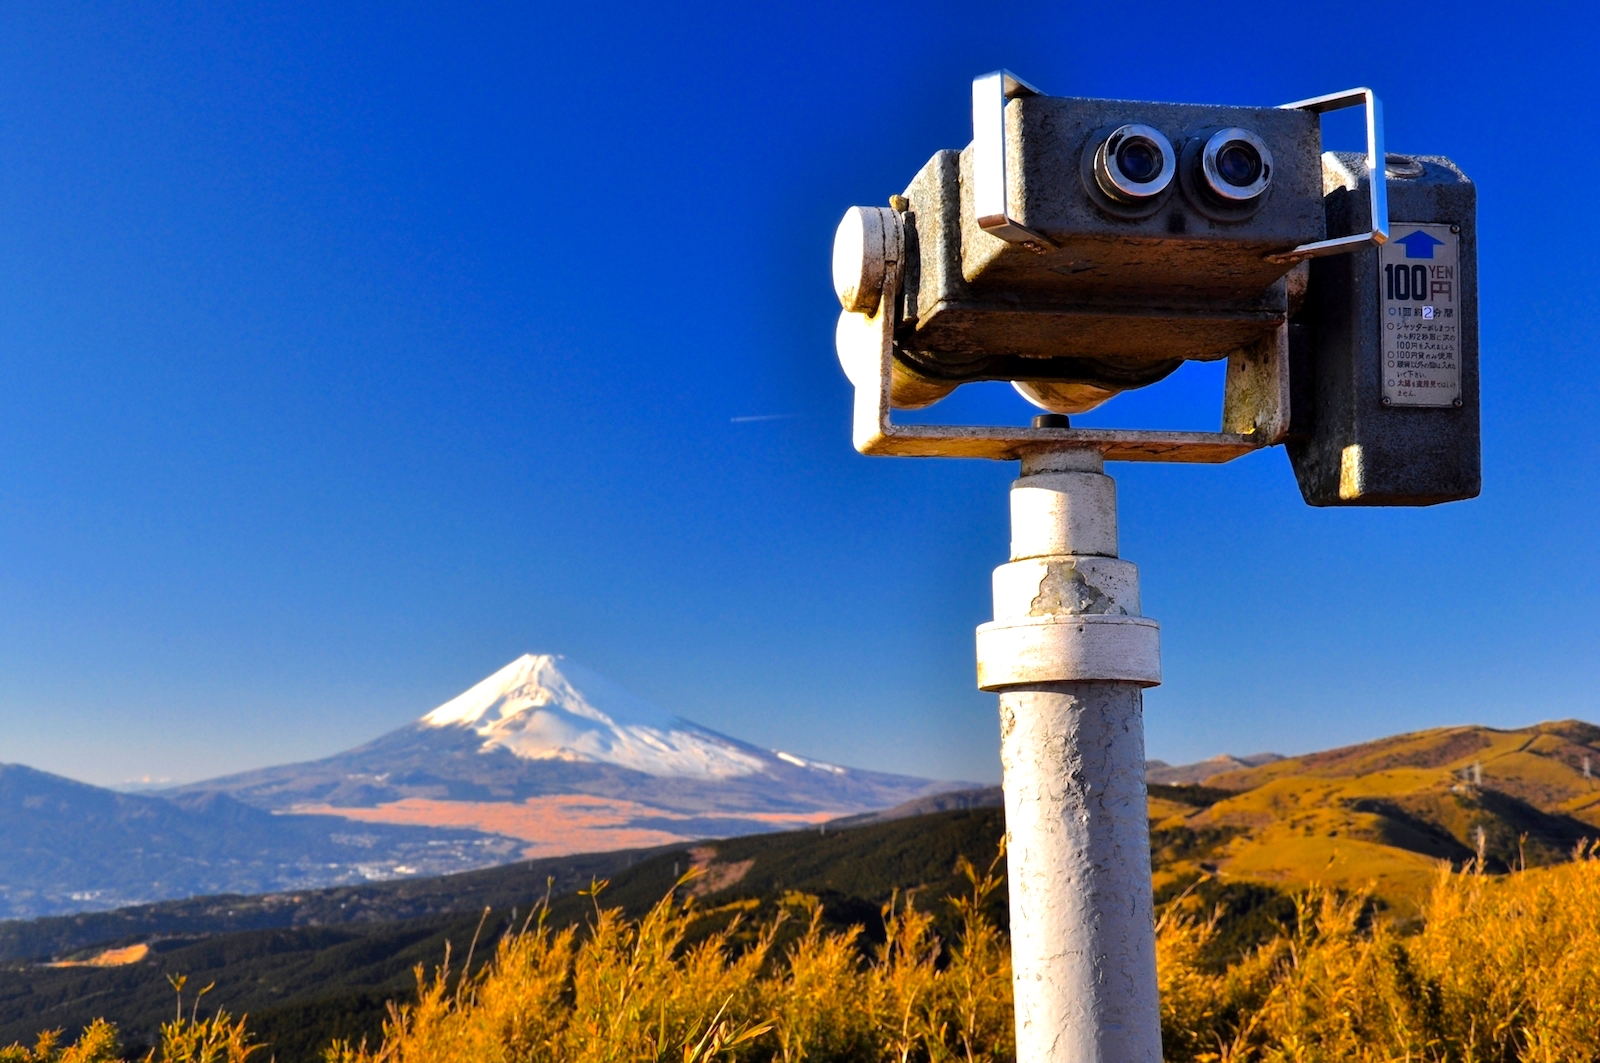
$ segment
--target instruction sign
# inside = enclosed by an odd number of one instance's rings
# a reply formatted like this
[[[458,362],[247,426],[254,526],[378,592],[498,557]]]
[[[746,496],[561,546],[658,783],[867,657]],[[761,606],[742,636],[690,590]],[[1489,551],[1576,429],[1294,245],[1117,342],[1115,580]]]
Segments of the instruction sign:
[[[1461,405],[1461,376],[1459,236],[1449,225],[1393,223],[1393,238],[1379,248],[1380,267],[1378,278],[1381,311],[1382,401],[1387,406],[1452,407]]]

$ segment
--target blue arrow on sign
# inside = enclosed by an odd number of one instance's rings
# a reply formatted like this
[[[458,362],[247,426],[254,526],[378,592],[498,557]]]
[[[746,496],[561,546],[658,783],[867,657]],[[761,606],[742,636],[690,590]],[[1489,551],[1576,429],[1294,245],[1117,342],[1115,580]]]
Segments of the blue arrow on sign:
[[[1434,247],[1443,245],[1444,242],[1419,229],[1395,242],[1405,247],[1407,259],[1432,259]]]

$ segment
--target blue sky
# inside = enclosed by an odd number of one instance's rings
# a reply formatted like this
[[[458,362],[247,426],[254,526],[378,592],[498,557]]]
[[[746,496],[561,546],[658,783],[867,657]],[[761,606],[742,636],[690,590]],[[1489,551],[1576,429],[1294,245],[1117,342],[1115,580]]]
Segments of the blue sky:
[[[969,79],[1003,65],[1051,93],[1266,105],[1368,83],[1385,99],[1391,150],[1449,154],[1480,184],[1485,488],[1480,500],[1425,510],[1324,511],[1303,506],[1281,450],[1213,468],[1119,465],[1124,555],[1142,565],[1145,611],[1162,622],[1166,684],[1147,695],[1148,751],[1171,761],[1263,749],[1298,752],[1434,725],[1600,717],[1600,530],[1597,526],[1599,152],[1590,133],[1596,17],[1588,5],[1260,4],[1142,6],[1124,19],[1102,4],[610,5],[151,3],[7,5],[0,13],[0,757],[106,784],[147,774],[186,779],[336,751],[411,720],[525,651],[565,653],[668,708],[746,739],[860,766],[985,781],[999,777],[994,699],[973,689],[972,628],[988,617],[989,570],[1005,559],[1008,464],[859,457],[848,444],[849,390],[833,356],[828,251],[839,214],[897,192],[934,151],[967,143]],[[1215,426],[1216,372],[1200,367],[1106,407],[1102,423]],[[951,399],[951,416],[1026,417],[1000,387]],[[1331,146],[1357,146],[1348,122],[1329,128]]]

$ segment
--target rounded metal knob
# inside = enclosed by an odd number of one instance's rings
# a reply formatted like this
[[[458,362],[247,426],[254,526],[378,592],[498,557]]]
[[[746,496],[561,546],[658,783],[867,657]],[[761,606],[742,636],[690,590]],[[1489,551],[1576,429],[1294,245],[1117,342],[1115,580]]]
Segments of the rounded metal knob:
[[[902,223],[898,213],[889,208],[869,207],[852,207],[845,214],[836,231],[833,249],[832,271],[835,291],[844,309],[849,312],[872,314],[878,308],[889,266],[901,262],[903,244]]]

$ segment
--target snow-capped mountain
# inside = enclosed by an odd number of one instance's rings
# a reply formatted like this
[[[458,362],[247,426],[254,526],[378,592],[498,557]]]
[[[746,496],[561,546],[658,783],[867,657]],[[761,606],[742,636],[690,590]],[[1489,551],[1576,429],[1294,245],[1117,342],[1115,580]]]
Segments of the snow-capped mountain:
[[[753,774],[765,768],[765,760],[734,741],[658,708],[589,671],[558,656],[529,654],[520,657],[486,679],[422,717],[421,725],[438,728],[467,727],[484,739],[484,748],[503,748],[523,759],[610,763],[654,776],[713,780]]]
[[[666,712],[560,656],[529,654],[519,658],[413,723],[355,749],[318,761],[277,767],[185,786],[171,793],[223,792],[247,804],[273,811],[335,815],[363,822],[470,828],[523,839],[528,856],[640,846],[795,827],[888,807],[925,795],[971,786],[842,767],[750,744]]]

